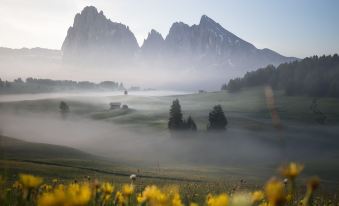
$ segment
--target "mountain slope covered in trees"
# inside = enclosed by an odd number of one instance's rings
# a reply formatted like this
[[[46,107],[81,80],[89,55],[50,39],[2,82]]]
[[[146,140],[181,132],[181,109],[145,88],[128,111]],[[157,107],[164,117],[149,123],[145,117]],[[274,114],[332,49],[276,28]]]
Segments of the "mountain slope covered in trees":
[[[338,54],[320,57],[316,56],[306,58],[300,61],[293,61],[295,62],[281,64],[277,67],[270,65],[252,72],[248,72],[241,78],[231,79],[228,83],[223,85],[222,89],[234,92],[240,90],[241,88],[248,87],[268,85],[275,89],[281,89],[285,91],[287,95],[306,95],[318,97],[324,96],[331,97],[339,97],[339,57]]]

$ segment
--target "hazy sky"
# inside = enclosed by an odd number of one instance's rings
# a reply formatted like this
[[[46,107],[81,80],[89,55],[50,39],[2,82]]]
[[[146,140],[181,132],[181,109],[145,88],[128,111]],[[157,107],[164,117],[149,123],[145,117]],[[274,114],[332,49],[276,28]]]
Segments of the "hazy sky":
[[[172,23],[176,21],[182,21],[191,25],[198,23],[202,14],[206,14],[230,31],[259,48],[269,48],[288,56],[304,57],[306,56],[339,53],[339,1],[335,0],[206,0],[95,0],[0,0],[0,46],[15,48],[28,47],[39,47],[60,49],[68,28],[73,22],[74,15],[82,10],[84,6],[91,5],[96,6],[99,10],[103,10],[105,15],[113,21],[121,22],[129,26],[136,36],[140,45],[149,31],[154,28],[166,36]]]

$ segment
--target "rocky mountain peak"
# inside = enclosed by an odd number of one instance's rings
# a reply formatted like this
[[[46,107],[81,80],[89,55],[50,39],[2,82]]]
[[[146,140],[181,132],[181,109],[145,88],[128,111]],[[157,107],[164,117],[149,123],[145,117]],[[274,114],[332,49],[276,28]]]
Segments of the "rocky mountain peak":
[[[68,29],[67,35],[62,46],[63,55],[70,58],[73,57],[87,55],[92,56],[96,55],[97,56],[107,55],[112,56],[119,56],[124,55],[133,56],[139,48],[137,41],[133,33],[129,29],[129,27],[123,24],[114,22],[106,18],[102,11],[98,12],[96,8],[92,6],[87,6],[79,13],[74,18],[73,26]]]

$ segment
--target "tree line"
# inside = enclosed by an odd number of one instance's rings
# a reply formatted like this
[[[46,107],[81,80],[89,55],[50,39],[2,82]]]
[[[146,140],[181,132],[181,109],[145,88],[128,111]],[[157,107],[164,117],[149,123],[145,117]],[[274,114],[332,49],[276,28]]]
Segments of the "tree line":
[[[180,103],[178,99],[177,99],[172,102],[172,104],[169,112],[168,129],[171,131],[197,131],[197,126],[195,122],[191,116],[190,116],[186,119],[183,118],[183,116]],[[228,121],[221,106],[222,105],[215,105],[211,111],[210,112],[208,118],[209,122],[206,129],[210,131],[225,130],[228,123]]]
[[[222,90],[227,90],[231,92],[235,92],[240,90],[245,87],[269,85],[275,89],[283,89],[287,95],[306,95],[316,97],[339,97],[339,56],[335,54],[332,56],[315,56],[306,58],[300,61],[296,61],[289,63],[285,63],[281,64],[277,67],[270,65],[264,68],[261,68],[255,71],[248,72],[241,78],[232,79],[226,84],[222,85]]]
[[[5,81],[0,78],[0,93],[30,93],[47,92],[68,91],[91,90],[125,90],[123,83],[112,81],[103,81],[99,83],[95,83],[87,81],[58,80],[47,79],[31,78],[32,77],[24,79],[18,78],[12,81]]]

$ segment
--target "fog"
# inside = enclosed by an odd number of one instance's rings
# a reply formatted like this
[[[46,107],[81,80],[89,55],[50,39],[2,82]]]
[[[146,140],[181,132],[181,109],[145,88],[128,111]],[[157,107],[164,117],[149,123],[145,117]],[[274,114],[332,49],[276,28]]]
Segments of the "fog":
[[[60,51],[54,51],[44,50],[39,53],[29,50],[25,53],[19,50],[15,52],[6,50],[2,52],[0,50],[0,70],[1,74],[0,78],[4,80],[13,80],[19,77],[24,79],[29,77],[38,78],[47,78],[55,80],[64,80],[87,81],[97,82],[110,80],[111,81],[123,82],[125,86],[138,86],[144,88],[150,88],[172,90],[196,90],[200,89],[209,90],[219,90],[222,84],[231,78],[241,75],[245,72],[235,68],[221,68],[217,67],[200,65],[199,68],[191,64],[179,63],[169,59],[158,62],[156,60],[152,61],[130,60],[132,59],[123,57],[117,61],[107,61],[108,57],[103,60],[88,60],[84,56],[81,62],[67,62],[63,60]]]
[[[0,116],[0,129],[3,135],[29,141],[68,146],[76,148],[86,152],[108,158],[112,160],[124,162],[131,162],[145,165],[180,166],[198,165],[221,166],[255,166],[266,165],[274,168],[282,161],[289,160],[298,160],[304,162],[311,160],[315,162],[335,157],[339,144],[336,138],[339,134],[337,128],[332,126],[322,127],[311,127],[295,123],[286,125],[285,129],[279,131],[273,128],[257,131],[249,130],[230,124],[226,132],[218,133],[207,133],[207,132],[171,134],[166,130],[131,124],[118,124],[108,121],[88,119],[81,116],[71,115],[64,119],[59,113],[50,113],[7,111],[1,111]]]

